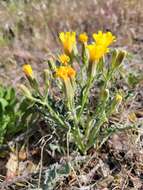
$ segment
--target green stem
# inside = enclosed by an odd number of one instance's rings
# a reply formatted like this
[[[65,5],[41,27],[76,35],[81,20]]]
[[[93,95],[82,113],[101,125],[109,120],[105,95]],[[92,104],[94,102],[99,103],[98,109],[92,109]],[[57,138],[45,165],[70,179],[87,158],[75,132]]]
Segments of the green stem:
[[[96,125],[95,128],[93,128],[90,134],[89,142],[88,143],[86,147],[86,149],[87,151],[90,147],[91,149],[91,145],[92,147],[95,141],[95,137],[96,138],[100,130],[100,128],[103,124],[105,121],[105,119],[99,119],[99,120]]]
[[[76,141],[78,146],[82,153],[84,153],[84,149],[85,149],[82,139],[81,133],[78,125],[79,124],[78,121],[74,106],[74,105],[73,103],[70,109],[71,110],[74,122],[74,128],[73,135]]]
[[[65,123],[58,115],[48,104],[46,105],[49,110],[49,111],[51,114],[51,116],[52,114],[54,118],[58,121],[61,126],[65,128],[66,124]]]
[[[79,121],[84,109],[85,105],[87,101],[88,96],[90,88],[91,88],[92,80],[92,78],[90,77],[87,83],[87,85],[83,96],[82,97],[82,101],[80,110],[77,117],[78,121]]]
[[[84,144],[83,144],[80,131],[78,127],[74,127],[74,130],[72,132],[74,138],[79,149],[83,154],[85,150]]]
[[[47,102],[42,102],[41,100],[37,99],[34,100],[42,105],[47,107],[49,111],[49,113],[50,113],[52,117],[54,117],[57,122],[64,128],[66,127],[66,124],[59,116],[51,107]]]
[[[91,126],[92,125],[88,124],[85,130],[85,140],[88,140],[89,135],[91,127]]]
[[[111,71],[110,69],[109,72],[108,72],[104,83],[103,88],[106,88],[108,84],[108,83],[111,79],[112,75],[115,70],[114,67]]]

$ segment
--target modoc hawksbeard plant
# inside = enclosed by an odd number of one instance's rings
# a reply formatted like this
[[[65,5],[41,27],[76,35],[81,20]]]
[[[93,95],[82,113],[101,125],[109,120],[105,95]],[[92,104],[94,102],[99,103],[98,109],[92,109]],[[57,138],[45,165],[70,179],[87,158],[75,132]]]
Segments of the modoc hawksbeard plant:
[[[88,45],[88,37],[86,33],[79,34],[78,40],[76,41],[76,32],[62,32],[58,35],[61,43],[63,52],[59,55],[56,55],[57,59],[48,60],[48,67],[44,72],[45,89],[41,91],[38,82],[30,65],[24,65],[23,70],[30,83],[31,88],[22,85],[21,88],[27,98],[46,109],[48,115],[55,125],[64,129],[70,130],[71,136],[71,143],[75,143],[80,152],[85,154],[89,149],[96,145],[97,146],[101,145],[110,135],[113,131],[108,129],[110,128],[103,125],[108,123],[109,118],[119,107],[123,100],[122,95],[119,90],[111,91],[112,84],[115,76],[119,69],[126,55],[126,51],[115,49],[110,50],[110,45],[116,41],[116,37],[110,32],[104,33],[100,31],[93,34],[93,42]],[[64,111],[54,106],[60,98],[64,108]],[[95,85],[98,92],[95,96],[95,102],[91,102],[91,96],[94,97],[91,89],[95,88]],[[53,93],[52,89],[58,88],[58,99]],[[109,59],[106,59],[108,55]],[[78,46],[79,51],[77,49]]]

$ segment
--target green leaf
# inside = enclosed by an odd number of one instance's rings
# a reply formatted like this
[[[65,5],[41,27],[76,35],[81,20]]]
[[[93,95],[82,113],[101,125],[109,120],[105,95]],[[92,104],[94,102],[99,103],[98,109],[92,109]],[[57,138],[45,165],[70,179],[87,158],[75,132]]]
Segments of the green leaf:
[[[128,83],[131,87],[135,87],[139,82],[139,80],[140,82],[139,77],[135,76],[134,74],[130,73],[128,76]]]
[[[8,103],[4,98],[0,98],[0,111],[3,112],[8,104]]]
[[[2,99],[3,95],[4,97],[5,91],[4,87],[0,86],[0,96]]]
[[[45,179],[44,184],[42,186],[43,190],[54,190],[55,187],[57,182],[60,182],[63,178],[68,176],[70,172],[70,167],[69,163],[64,163],[66,164],[61,165],[57,163],[55,164],[54,164],[50,166],[49,166],[48,170],[45,171],[45,177],[44,177]]]
[[[5,98],[7,101],[11,101],[11,100],[15,99],[15,90],[12,88],[8,88],[6,92]]]

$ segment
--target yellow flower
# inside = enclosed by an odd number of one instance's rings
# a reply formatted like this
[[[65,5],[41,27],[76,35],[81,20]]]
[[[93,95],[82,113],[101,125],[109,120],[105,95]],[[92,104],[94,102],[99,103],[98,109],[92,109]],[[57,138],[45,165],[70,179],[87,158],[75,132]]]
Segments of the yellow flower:
[[[101,45],[107,47],[111,45],[112,43],[116,41],[116,37],[114,35],[113,36],[111,32],[108,32],[104,33],[101,31],[100,30],[97,34],[95,33],[94,32],[93,37],[97,45]]]
[[[79,41],[84,44],[85,43],[88,41],[88,37],[86,33],[81,33],[79,36]]]
[[[120,94],[116,94],[116,97],[115,98],[118,103],[121,103],[122,101],[122,96]]]
[[[68,55],[70,55],[73,50],[74,46],[75,48],[76,42],[76,33],[74,32],[61,32],[59,35],[59,37],[63,46],[64,50],[64,52]]]
[[[67,71],[65,66],[63,66],[59,67],[56,71],[56,77],[58,77],[64,80],[68,79]]]
[[[98,61],[101,57],[104,57],[102,56],[108,52],[108,48],[107,48],[103,46],[94,44],[89,44],[91,45],[87,45],[88,52],[89,54],[89,58],[90,62]]]
[[[56,71],[56,77],[58,77],[62,79],[63,79],[63,83],[65,88],[64,87],[65,91],[65,94],[67,98],[69,106],[72,104],[74,96],[74,80],[73,80],[75,76],[76,72],[71,66],[63,66],[59,67]]]
[[[56,71],[56,77],[60,77],[61,79],[66,80],[69,78],[74,78],[76,73],[76,72],[72,67],[68,66],[63,66],[59,67]]]
[[[31,65],[27,64],[23,65],[23,71],[27,77],[33,77],[33,71]]]
[[[72,67],[68,66],[67,69],[68,77],[70,78],[74,78],[76,74],[76,72]]]
[[[59,54],[59,60],[62,64],[67,65],[67,64],[70,60],[70,57],[65,54],[61,54],[60,56]]]

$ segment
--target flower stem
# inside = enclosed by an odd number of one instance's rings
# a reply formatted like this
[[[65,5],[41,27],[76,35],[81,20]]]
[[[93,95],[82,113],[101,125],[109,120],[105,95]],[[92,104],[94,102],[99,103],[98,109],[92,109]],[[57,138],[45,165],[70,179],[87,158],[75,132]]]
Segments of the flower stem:
[[[51,107],[47,102],[42,102],[41,100],[37,99],[34,100],[42,105],[47,107],[49,112],[54,119],[64,128],[66,128],[66,124],[59,116]]]
[[[88,96],[90,88],[91,88],[92,80],[92,78],[90,77],[87,83],[86,90],[85,88],[84,96],[82,96],[82,101],[80,110],[77,117],[78,123],[83,112],[85,105],[87,101]]]

